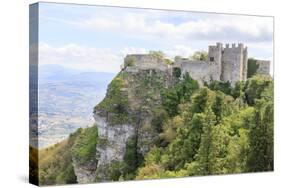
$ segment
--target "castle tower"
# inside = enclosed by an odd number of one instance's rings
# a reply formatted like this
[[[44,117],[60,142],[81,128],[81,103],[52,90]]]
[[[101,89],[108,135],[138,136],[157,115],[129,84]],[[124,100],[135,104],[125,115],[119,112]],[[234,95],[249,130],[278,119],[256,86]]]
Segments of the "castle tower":
[[[214,65],[213,68],[217,73],[218,74],[213,74],[212,77],[213,80],[221,80],[222,63],[222,49],[223,51],[222,43],[217,42],[215,46],[209,46],[208,53],[208,61],[209,63]]]
[[[241,81],[246,79],[247,75],[247,50],[242,43],[239,43],[237,47],[234,43],[230,48],[228,44],[225,45],[227,46],[223,49],[222,56],[222,64],[221,81],[227,82],[228,80],[233,86],[237,81]]]
[[[245,47],[243,51],[243,79],[244,81],[247,80],[248,65],[248,56],[247,47]]]

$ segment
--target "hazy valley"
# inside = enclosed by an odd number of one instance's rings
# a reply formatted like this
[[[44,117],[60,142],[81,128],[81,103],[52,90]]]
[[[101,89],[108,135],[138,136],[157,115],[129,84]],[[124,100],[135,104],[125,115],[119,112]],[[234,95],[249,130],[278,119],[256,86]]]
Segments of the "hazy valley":
[[[38,126],[39,148],[45,147],[66,138],[71,133],[80,127],[87,127],[93,125],[94,121],[92,115],[93,107],[102,100],[105,95],[107,85],[114,76],[115,75],[110,73],[88,72],[81,72],[74,70],[68,69],[55,65],[45,65],[40,67],[39,68],[39,92]]]

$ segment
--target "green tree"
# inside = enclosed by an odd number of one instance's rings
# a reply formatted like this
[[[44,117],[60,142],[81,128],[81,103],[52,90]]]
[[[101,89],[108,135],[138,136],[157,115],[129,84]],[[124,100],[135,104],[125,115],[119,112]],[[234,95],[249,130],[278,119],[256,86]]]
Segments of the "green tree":
[[[149,55],[150,54],[160,59],[164,59],[166,56],[164,52],[160,51],[149,51]]]
[[[191,162],[198,151],[201,140],[201,135],[203,130],[205,115],[202,113],[196,113],[192,118],[192,119],[187,125],[183,127],[178,130],[176,139],[169,145],[168,151],[170,158],[170,159],[163,164],[169,169],[171,170],[183,168],[184,164],[188,162]]]
[[[247,172],[252,171],[266,171],[273,170],[273,80],[268,76],[256,75],[245,82],[239,82],[232,88],[226,92],[222,89],[216,86],[210,90],[208,85],[199,89],[195,89],[190,95],[180,84],[174,88],[172,96],[178,98],[172,110],[177,110],[175,115],[169,117],[163,122],[163,132],[159,135],[164,137],[168,144],[153,149],[145,157],[145,166],[140,169],[137,178],[144,179],[170,177],[179,177],[187,175],[204,175]],[[162,103],[163,107],[172,107],[171,103],[166,104]],[[183,96],[187,94],[186,98]]]
[[[194,161],[187,166],[187,170],[190,175],[205,175],[218,174],[223,172],[222,170],[223,164],[221,159],[225,158],[226,151],[225,142],[224,144],[225,138],[224,140],[225,135],[220,126],[215,126],[216,122],[216,117],[212,110],[208,108],[207,113],[203,115],[203,132],[201,135],[201,140],[199,149]]]
[[[223,99],[222,95],[216,95],[215,100],[212,105],[211,107],[216,117],[216,124],[217,124],[221,121],[222,117],[222,111]]]
[[[262,171],[269,171],[273,170],[273,116],[274,112],[273,111],[273,100],[260,99],[257,102],[255,110],[255,124],[250,127],[249,138],[250,148],[251,148],[249,157],[247,165],[248,165],[248,170],[253,172]]]
[[[233,135],[230,139],[229,143],[227,146],[227,155],[225,160],[225,164],[226,172],[229,173],[238,173],[245,172],[247,171],[246,164],[248,159],[249,147],[248,130],[246,129],[242,128],[238,129],[238,134]]]
[[[90,161],[95,163],[96,162],[97,162],[95,158],[96,156],[96,148],[98,141],[98,130],[96,125],[95,125],[92,127],[86,128],[82,130],[80,134],[76,139],[72,147],[72,155],[75,160],[79,163],[82,164],[86,163],[86,164]]]
[[[192,96],[192,102],[191,111],[194,113],[199,113],[204,112],[205,108],[206,108],[209,96],[210,91],[209,93],[208,87],[207,89],[206,87],[199,90],[199,91]]]
[[[178,114],[179,113],[179,109],[178,106],[181,102],[188,101],[189,101],[193,92],[199,88],[198,82],[192,79],[189,75],[190,74],[186,74],[182,77],[184,78],[178,82],[173,88],[167,89],[162,92],[161,95],[162,104],[164,108],[167,112],[170,117],[172,117]]]
[[[205,83],[205,87],[206,86],[210,89],[216,91],[220,91],[227,95],[230,95],[231,94],[232,88],[230,82],[224,82],[216,81],[216,80],[209,83],[210,84]]]
[[[234,88],[232,88],[231,93],[231,94],[235,99],[240,97],[241,98],[244,100],[245,100],[245,82],[243,81],[238,81],[237,83],[236,81]]]
[[[259,67],[258,63],[257,65],[257,60],[256,60],[253,58],[249,58],[248,61],[247,76],[247,78],[250,78],[256,74]]]
[[[124,157],[124,166],[123,175],[122,173],[123,178],[127,180],[134,179],[136,175],[136,171],[138,167],[138,166],[142,165],[143,161],[143,159],[142,155],[137,152],[137,137],[135,136],[130,138],[129,138],[126,144],[126,151]]]
[[[225,118],[224,119],[221,126],[226,127],[228,127],[229,142],[227,146],[227,155],[225,160],[225,164],[226,172],[229,173],[236,173],[247,172],[247,165],[246,165],[248,158],[250,146],[249,145],[249,127],[251,127],[254,123],[254,116],[255,116],[253,107],[247,107],[243,109],[241,109],[237,112],[230,115]]]
[[[256,100],[261,99],[262,97],[262,93],[268,88],[273,88],[273,82],[271,76],[257,75],[247,80],[245,87],[245,98],[248,104],[250,105],[254,105]],[[273,96],[273,93],[272,94]]]
[[[205,51],[197,51],[193,53],[189,58],[191,60],[196,60],[207,61],[208,57],[208,53]]]

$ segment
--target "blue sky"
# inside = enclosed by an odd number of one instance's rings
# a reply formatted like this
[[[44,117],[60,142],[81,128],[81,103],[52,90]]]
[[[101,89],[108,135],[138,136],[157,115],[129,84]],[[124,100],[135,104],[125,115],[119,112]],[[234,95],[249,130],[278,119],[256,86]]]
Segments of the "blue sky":
[[[262,17],[250,16],[217,14],[158,10],[143,9],[78,5],[47,3],[40,3],[39,10],[39,60],[40,64],[59,64],[66,67],[89,71],[112,72],[118,72],[123,61],[124,55],[132,53],[146,53],[151,50],[161,50],[171,58],[177,55],[188,56],[196,50],[208,50],[208,45],[212,45],[218,41],[225,43],[235,43],[242,42],[248,46],[249,56],[273,61],[273,17]]]

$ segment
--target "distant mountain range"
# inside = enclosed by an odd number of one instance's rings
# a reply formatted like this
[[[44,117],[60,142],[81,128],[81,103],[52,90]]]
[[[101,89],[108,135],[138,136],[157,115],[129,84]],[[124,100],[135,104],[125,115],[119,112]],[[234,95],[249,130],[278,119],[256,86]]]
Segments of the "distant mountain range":
[[[39,80],[41,83],[55,81],[55,82],[62,81],[67,82],[75,80],[75,81],[90,82],[88,81],[99,82],[110,82],[111,80],[115,75],[114,73],[98,72],[92,72],[77,70],[63,67],[63,66],[52,64],[48,64],[50,65],[43,65],[39,66]]]
[[[67,137],[70,133],[74,132],[77,128],[91,126],[94,122],[92,115],[93,107],[103,99],[105,95],[107,86],[116,74],[111,73],[97,72],[84,72],[70,69],[57,65],[43,65],[39,67],[39,105],[39,121],[38,133],[39,141],[39,147],[41,148],[57,142]]]

